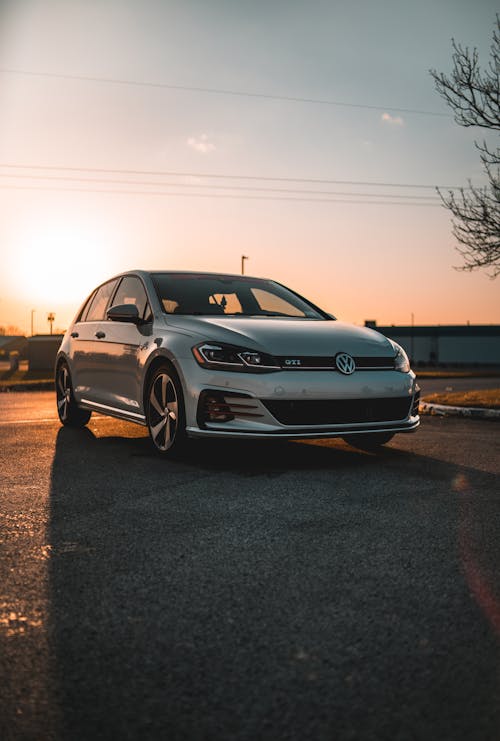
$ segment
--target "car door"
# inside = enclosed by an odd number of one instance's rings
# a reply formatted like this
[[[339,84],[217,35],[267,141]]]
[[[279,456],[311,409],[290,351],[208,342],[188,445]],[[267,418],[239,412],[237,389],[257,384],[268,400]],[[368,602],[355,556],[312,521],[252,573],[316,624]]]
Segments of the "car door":
[[[141,390],[140,351],[148,341],[152,331],[152,316],[147,294],[140,278],[134,275],[126,275],[121,280],[107,308],[130,304],[137,306],[139,323],[107,319],[102,328],[106,336],[100,339],[99,352],[100,377],[103,391],[103,403],[132,415],[140,413],[142,409]]]
[[[103,349],[102,341],[106,335],[106,309],[119,281],[114,279],[100,286],[90,298],[83,310],[79,320],[74,324],[71,336],[71,342],[69,352],[74,390],[77,401],[89,401],[95,403],[106,403],[106,367],[103,361]]]

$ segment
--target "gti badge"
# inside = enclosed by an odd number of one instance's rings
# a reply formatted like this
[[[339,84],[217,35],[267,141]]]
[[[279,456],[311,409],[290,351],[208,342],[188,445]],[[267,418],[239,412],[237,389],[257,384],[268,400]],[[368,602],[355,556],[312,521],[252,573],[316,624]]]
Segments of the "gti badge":
[[[335,363],[338,370],[342,373],[348,375],[352,374],[355,370],[356,366],[353,357],[346,353],[338,353],[335,357]]]
[[[301,364],[301,360],[299,359],[285,359],[285,366],[300,366]]]

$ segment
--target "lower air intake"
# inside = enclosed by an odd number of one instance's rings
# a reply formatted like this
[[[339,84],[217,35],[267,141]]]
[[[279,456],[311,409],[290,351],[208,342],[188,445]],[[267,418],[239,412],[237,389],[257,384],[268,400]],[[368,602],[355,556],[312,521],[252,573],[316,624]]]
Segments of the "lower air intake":
[[[263,400],[263,403],[269,411],[281,424],[293,426],[339,424],[349,424],[397,421],[406,419],[410,413],[411,397],[383,399],[301,400],[297,401],[289,400]]]

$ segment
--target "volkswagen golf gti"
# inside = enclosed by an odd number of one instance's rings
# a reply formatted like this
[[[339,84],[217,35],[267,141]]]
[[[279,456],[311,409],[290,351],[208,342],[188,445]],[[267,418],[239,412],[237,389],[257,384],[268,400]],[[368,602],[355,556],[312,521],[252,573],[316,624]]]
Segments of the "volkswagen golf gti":
[[[84,426],[94,411],[147,426],[155,449],[168,456],[181,449],[189,438],[291,439],[340,437],[359,448],[375,448],[388,442],[396,433],[413,432],[418,426],[419,388],[403,348],[376,331],[344,323],[274,280],[218,273],[137,270],[121,274],[97,287],[82,305],[64,337],[56,359],[56,390],[58,415],[63,425]]]

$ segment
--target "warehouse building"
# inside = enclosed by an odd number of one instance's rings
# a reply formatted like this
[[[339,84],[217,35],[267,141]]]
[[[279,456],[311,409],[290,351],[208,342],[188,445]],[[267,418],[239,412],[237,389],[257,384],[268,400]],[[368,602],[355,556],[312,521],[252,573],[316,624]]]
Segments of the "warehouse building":
[[[365,326],[375,329],[402,346],[410,357],[414,366],[456,366],[500,368],[500,325],[479,325],[407,326],[377,326],[376,321],[366,321]]]
[[[36,335],[28,339],[28,366],[30,371],[35,370],[51,370],[54,368],[56,355],[64,335],[56,335]]]

